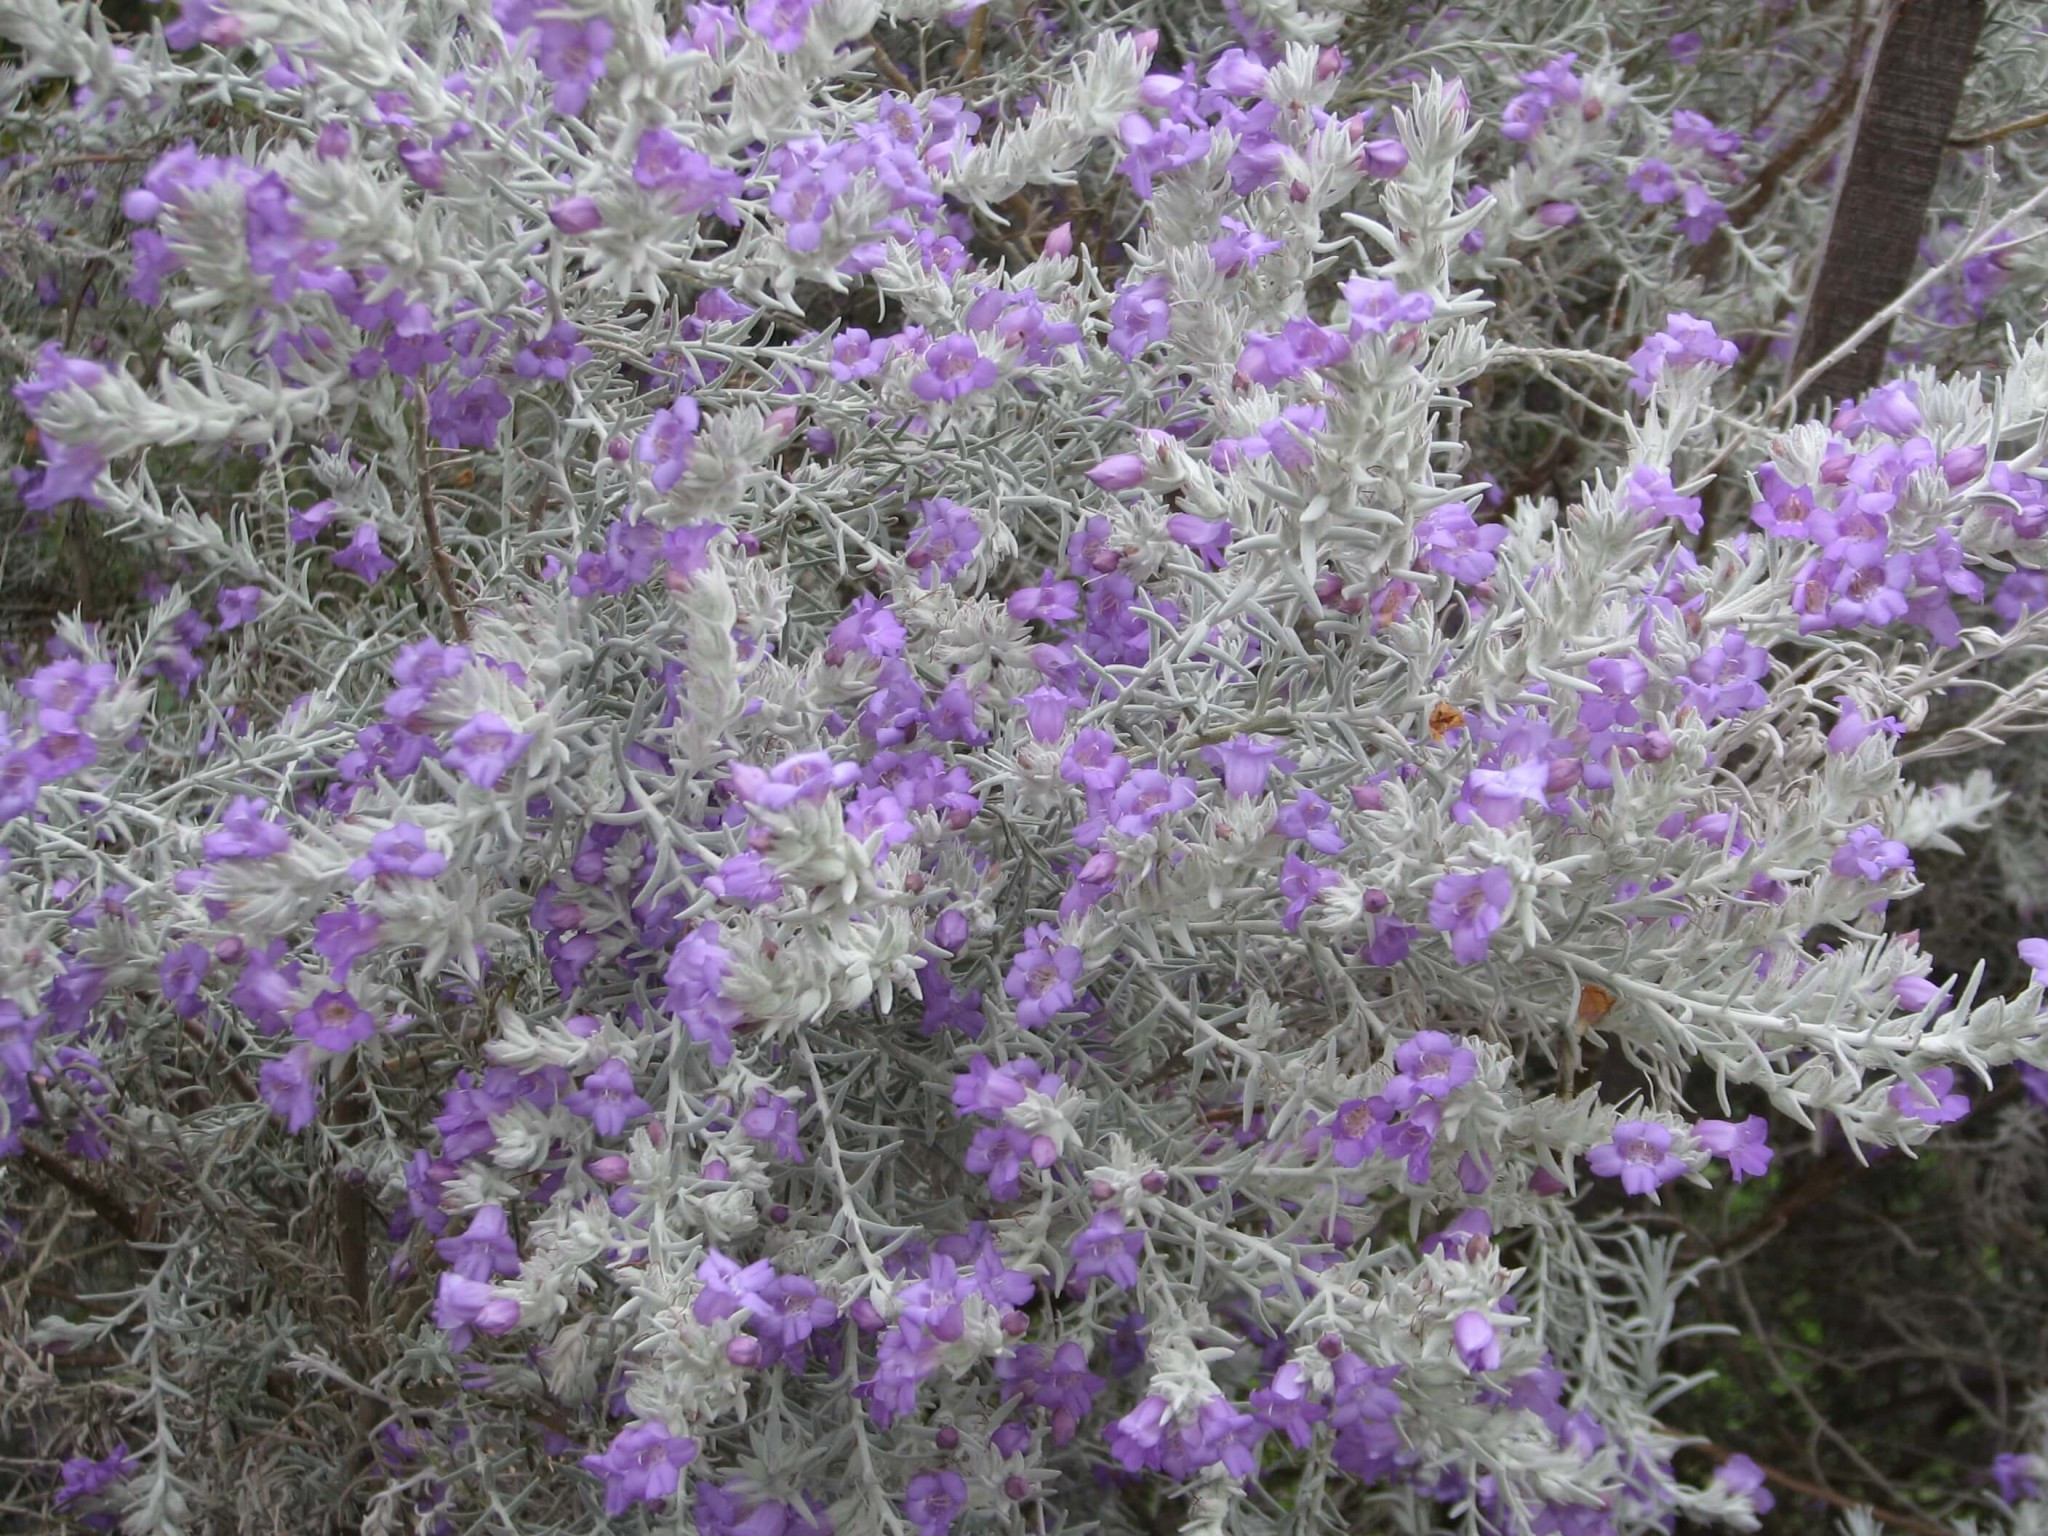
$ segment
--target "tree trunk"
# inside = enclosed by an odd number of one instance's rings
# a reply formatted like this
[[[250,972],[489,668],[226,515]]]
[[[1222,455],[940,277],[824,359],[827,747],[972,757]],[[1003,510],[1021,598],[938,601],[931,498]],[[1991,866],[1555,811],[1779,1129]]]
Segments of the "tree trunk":
[[[1864,82],[1847,165],[1838,179],[1823,262],[1809,298],[1793,365],[1795,379],[1900,295],[1912,278],[1932,194],[1985,14],[1986,0],[1889,0],[1889,11]],[[1877,381],[1889,343],[1889,322],[1812,382],[1803,393],[1809,408],[1862,393]]]

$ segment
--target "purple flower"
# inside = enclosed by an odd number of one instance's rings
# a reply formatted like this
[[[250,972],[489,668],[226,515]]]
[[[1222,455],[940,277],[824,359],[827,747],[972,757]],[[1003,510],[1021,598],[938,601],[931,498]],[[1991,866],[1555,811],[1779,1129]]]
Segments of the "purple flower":
[[[1496,565],[1495,549],[1507,538],[1508,530],[1500,524],[1481,526],[1475,522],[1470,508],[1461,503],[1450,503],[1436,509],[1419,521],[1415,529],[1418,565],[1425,569],[1439,570],[1468,585],[1483,582],[1493,575]]]
[[[943,498],[936,498],[920,503],[921,521],[904,554],[905,564],[920,572],[922,584],[929,590],[935,578],[949,582],[968,568],[984,536],[970,508]]]
[[[1532,759],[1507,769],[1475,768],[1467,774],[1458,802],[1453,806],[1453,818],[1464,824],[1479,821],[1501,830],[1521,820],[1528,804],[1544,804],[1550,765],[1539,759]]]
[[[1279,885],[1280,893],[1287,903],[1282,916],[1283,931],[1296,932],[1307,908],[1323,891],[1342,883],[1341,873],[1312,865],[1291,852],[1285,855]]]
[[[486,378],[455,392],[448,383],[437,387],[429,395],[429,429],[444,448],[490,448],[495,444],[499,425],[511,412],[511,403],[495,379]]]
[[[1153,276],[1138,283],[1124,286],[1112,302],[1110,316],[1111,326],[1106,345],[1127,361],[1134,360],[1145,348],[1166,338],[1170,327],[1169,287],[1164,276]]]
[[[1918,384],[1909,380],[1894,380],[1881,386],[1864,397],[1856,410],[1862,422],[1893,438],[1903,440],[1918,432],[1924,422],[1918,403]]]
[[[102,1497],[117,1485],[132,1479],[140,1469],[122,1442],[105,1458],[75,1457],[64,1460],[60,1467],[60,1485],[55,1502],[59,1508],[67,1510],[85,1526],[98,1530],[114,1530],[118,1513],[108,1505],[117,1501]]]
[[[1233,538],[1234,528],[1227,518],[1205,520],[1188,513],[1172,513],[1166,520],[1166,531],[1174,541],[1198,553],[1207,568],[1214,570],[1223,568],[1227,562],[1226,552]]]
[[[529,341],[513,358],[513,371],[518,377],[529,379],[545,377],[557,381],[565,380],[574,369],[589,361],[593,355],[590,349],[580,344],[580,329],[568,320],[557,320],[538,337]]]
[[[1838,720],[1826,739],[1826,749],[1832,755],[1841,755],[1855,751],[1865,741],[1878,734],[1902,735],[1904,728],[1895,717],[1885,716],[1873,721],[1864,716],[1858,704],[1846,696],[1837,696],[1834,702],[1838,712]]]
[[[709,923],[696,926],[678,942],[663,975],[668,988],[664,1005],[666,1010],[682,1022],[691,1039],[708,1046],[713,1065],[722,1066],[732,1058],[732,1032],[743,1019],[738,1007],[720,994],[720,984],[730,961],[720,941],[720,929]]]
[[[1434,316],[1434,296],[1422,291],[1404,292],[1390,280],[1357,276],[1346,280],[1341,289],[1347,308],[1349,337],[1356,342],[1367,334],[1384,335],[1396,324],[1414,325],[1425,323]]]
[[[357,526],[345,547],[331,553],[332,562],[370,585],[374,585],[396,568],[396,563],[383,553],[377,530],[373,524],[363,523]]]
[[[1021,1028],[1036,1029],[1060,1013],[1074,1007],[1076,984],[1084,968],[1084,956],[1078,947],[1062,943],[1057,927],[1042,923],[1024,931],[1025,946],[1014,959],[1005,978],[1004,993],[1017,1001],[1017,1022]]]
[[[752,1313],[769,1310],[772,1305],[763,1293],[777,1277],[773,1264],[765,1259],[743,1266],[713,1247],[699,1265],[695,1276],[703,1286],[692,1305],[692,1314],[698,1323],[708,1326],[743,1310]]]
[[[637,1094],[632,1071],[624,1060],[613,1057],[587,1075],[578,1089],[564,1096],[562,1102],[571,1111],[590,1121],[599,1135],[610,1137],[621,1135],[630,1121],[651,1112],[651,1105]]]
[[[738,223],[738,213],[731,200],[745,190],[744,178],[733,171],[715,166],[706,155],[680,141],[668,129],[656,128],[645,131],[637,144],[633,178],[642,189],[666,193],[668,205],[679,217],[690,218],[708,210],[727,223]]]
[[[1442,1031],[1424,1031],[1399,1044],[1394,1055],[1398,1074],[1388,1084],[1383,1094],[1395,1110],[1407,1110],[1423,1098],[1442,1100],[1475,1078],[1476,1054]]]
[[[1638,464],[1622,485],[1622,506],[1650,521],[1676,521],[1696,536],[1702,529],[1702,503],[1699,498],[1679,496],[1668,472],[1646,464]]]
[[[1662,159],[1650,158],[1644,160],[1628,175],[1626,185],[1644,204],[1654,206],[1670,202],[1678,196],[1678,183],[1672,167]]]
[[[359,882],[375,878],[381,882],[393,877],[432,879],[443,873],[448,865],[446,855],[428,846],[424,829],[415,824],[401,822],[374,834],[367,854],[353,862],[349,869],[350,877]]]
[[[1313,1444],[1315,1424],[1328,1417],[1328,1409],[1318,1402],[1303,1367],[1298,1362],[1288,1361],[1277,1368],[1268,1387],[1256,1389],[1250,1394],[1250,1405],[1260,1424],[1268,1430],[1283,1434],[1295,1448],[1306,1450]]]
[[[1384,1099],[1348,1101],[1340,1106],[1333,1117],[1329,1129],[1333,1161],[1340,1167],[1351,1168],[1360,1166],[1379,1149],[1386,1122],[1393,1111]]]
[[[444,759],[481,788],[494,789],[508,767],[518,760],[532,740],[531,734],[517,732],[498,714],[481,710],[452,733]]]
[[[1760,1177],[1767,1173],[1775,1154],[1767,1143],[1768,1123],[1761,1115],[1752,1115],[1739,1124],[1715,1119],[1703,1119],[1695,1125],[1694,1132],[1699,1141],[1715,1156],[1728,1161],[1734,1182],[1739,1183],[1750,1177]]]
[[[1117,786],[1113,796],[1111,812],[1116,829],[1128,837],[1143,837],[1168,816],[1191,807],[1197,799],[1197,790],[1193,780],[1184,776],[1170,776],[1156,769],[1140,769]]]
[[[554,103],[558,112],[571,117],[584,111],[592,86],[607,73],[606,56],[615,38],[611,24],[599,17],[581,19],[551,19],[538,23],[537,63],[542,74],[555,83]]]
[[[339,504],[332,500],[321,500],[302,510],[290,513],[288,519],[288,535],[294,543],[310,542],[339,512]]]
[[[259,1071],[259,1093],[272,1112],[285,1120],[287,1132],[295,1134],[313,1121],[319,1094],[315,1066],[309,1045],[296,1046],[283,1058],[265,1063]]]
[[[103,662],[87,663],[73,656],[47,664],[19,683],[18,692],[38,704],[37,723],[45,733],[72,734],[81,730],[85,719],[96,701],[114,685],[116,674],[113,665]]]
[[[1475,1374],[1497,1370],[1501,1363],[1501,1351],[1497,1332],[1485,1313],[1469,1309],[1458,1316],[1453,1323],[1453,1338],[1457,1354],[1467,1369]]]
[[[900,621],[882,601],[869,594],[862,594],[850,605],[846,614],[830,632],[825,650],[826,661],[837,666],[856,651],[879,661],[902,655],[907,634]]]
[[[1769,652],[1750,643],[1738,630],[1727,630],[1690,663],[1683,686],[1687,701],[1700,713],[1703,723],[1711,724],[1768,705],[1768,697],[1759,681],[1770,673]]]
[[[910,388],[921,399],[932,403],[956,401],[969,393],[993,388],[1000,378],[996,362],[982,354],[972,337],[954,334],[929,347],[925,355],[925,369],[913,378]]]
[[[763,1088],[755,1088],[752,1106],[739,1118],[739,1127],[748,1136],[767,1145],[771,1154],[780,1160],[801,1164],[805,1159],[798,1137],[799,1119],[796,1105],[789,1099]]]
[[[1265,793],[1274,761],[1280,754],[1282,744],[1268,737],[1240,735],[1222,743],[1202,748],[1202,757],[1221,773],[1225,794],[1232,798],[1255,798]]]
[[[1628,359],[1633,375],[1630,388],[1641,398],[1648,399],[1656,382],[1668,369],[1733,366],[1739,355],[1734,344],[1719,337],[1711,323],[1680,311],[1668,315],[1666,329],[1649,337]]]
[[[1902,842],[1884,837],[1881,829],[1873,825],[1866,825],[1852,830],[1842,845],[1837,848],[1830,861],[1830,871],[1846,878],[1859,878],[1872,882],[1882,882],[1891,872],[1902,871],[1910,874],[1914,866],[1909,851]]]
[[[1991,1472],[2000,1499],[2009,1506],[2042,1498],[2044,1470],[2040,1458],[2002,1452],[1992,1461]]]
[[[666,495],[689,468],[695,436],[701,424],[701,412],[694,398],[684,395],[655,415],[638,439],[636,455],[641,463],[653,466],[650,478],[656,491]]]
[[[1747,1500],[1758,1515],[1768,1514],[1775,1506],[1775,1498],[1765,1486],[1765,1473],[1748,1455],[1738,1453],[1728,1457],[1716,1470],[1712,1479],[1713,1483]]]
[[[330,990],[320,994],[311,1004],[293,1017],[294,1032],[322,1050],[339,1053],[372,1036],[376,1028],[374,1018],[346,991]]]
[[[1680,189],[1682,215],[1675,226],[1690,244],[1699,245],[1707,242],[1718,227],[1728,223],[1727,207],[1701,183],[1688,177]]]
[[[1118,492],[1134,489],[1143,483],[1148,473],[1146,462],[1139,454],[1125,453],[1107,457],[1085,472],[1086,478],[1105,491]]]
[[[566,234],[578,235],[590,233],[603,224],[602,213],[595,201],[585,194],[557,200],[549,209],[549,219],[555,228]]]
[[[784,890],[779,874],[761,853],[749,852],[724,859],[715,873],[705,878],[704,885],[720,900],[744,906],[760,906],[779,899]]]
[[[1219,221],[1224,233],[1209,244],[1208,251],[1220,274],[1226,277],[1234,277],[1254,268],[1266,255],[1283,248],[1284,242],[1268,238],[1239,220],[1226,216]]]
[[[851,763],[836,763],[824,751],[795,754],[768,770],[746,764],[733,764],[730,775],[735,796],[753,811],[782,812],[798,804],[818,804],[859,778],[859,766]]]
[[[216,597],[220,631],[225,632],[253,622],[259,615],[262,601],[262,589],[253,585],[223,589]]]
[[[635,1503],[657,1504],[676,1494],[682,1469],[694,1460],[699,1450],[696,1441],[686,1436],[674,1435],[662,1424],[639,1420],[621,1431],[604,1453],[583,1456],[581,1465],[602,1477],[605,1487],[605,1512],[613,1520],[625,1515]]]
[[[450,1346],[458,1352],[468,1348],[474,1331],[492,1337],[502,1336],[519,1325],[522,1310],[517,1298],[497,1291],[489,1284],[471,1279],[452,1270],[440,1274],[433,1316],[434,1325],[450,1335]]]
[[[518,1246],[511,1236],[505,1211],[501,1205],[493,1203],[480,1207],[472,1216],[463,1235],[438,1239],[435,1245],[438,1255],[460,1275],[470,1280],[486,1284],[495,1278],[518,1276],[522,1268]]]
[[[266,818],[267,804],[252,797],[236,796],[222,816],[218,829],[205,835],[202,841],[202,853],[208,861],[267,858],[284,851],[292,844],[289,829]]]
[[[946,1536],[965,1507],[967,1494],[966,1484],[959,1474],[951,1470],[937,1470],[919,1473],[910,1480],[904,1498],[904,1513],[922,1536]]]
[[[1075,1262],[1069,1277],[1077,1282],[1099,1277],[1106,1278],[1123,1291],[1135,1289],[1138,1282],[1138,1262],[1143,1252],[1143,1234],[1127,1230],[1121,1213],[1113,1208],[1097,1212],[1073,1240],[1070,1251]]]
[[[955,1108],[963,1114],[973,1113],[1000,1120],[1011,1110],[1022,1104],[1029,1093],[1039,1091],[1050,1094],[1057,1091],[1061,1080],[1056,1076],[1050,1078],[1050,1087],[1041,1087],[1046,1080],[1039,1063],[1027,1058],[997,1065],[978,1052],[971,1060],[969,1073],[955,1075],[953,1097]]]
[[[2018,957],[2031,971],[2030,980],[2033,985],[2048,987],[2048,938],[2035,937],[2019,941],[2017,948]]]
[[[1286,805],[1281,808],[1274,821],[1274,831],[1283,837],[1305,840],[1314,850],[1334,855],[1347,847],[1347,840],[1336,828],[1334,816],[1328,803],[1313,791],[1302,790]]]
[[[164,956],[159,968],[159,978],[164,997],[179,1017],[187,1019],[195,1018],[202,1011],[201,988],[211,965],[211,954],[203,944],[189,943],[180,946]],[[0,1066],[6,1066],[5,1035],[0,1034]],[[25,1073],[28,1069],[25,1063],[14,1069]]]
[[[1891,1108],[1900,1115],[1930,1125],[1948,1124],[1966,1118],[1971,1104],[1966,1095],[1954,1092],[1955,1072],[1949,1067],[1936,1067],[1920,1073],[1918,1082],[1902,1081],[1891,1089],[1888,1098]]]
[[[1511,877],[1504,868],[1491,867],[1477,872],[1449,872],[1440,878],[1433,889],[1428,909],[1429,920],[1436,929],[1450,936],[1453,958],[1461,965],[1478,964],[1487,958],[1492,934],[1500,927],[1514,894]]]
[[[749,0],[745,13],[746,26],[763,38],[776,53],[796,52],[803,45],[808,18],[816,0]]]
[[[1624,1190],[1631,1195],[1645,1195],[1689,1172],[1686,1163],[1672,1152],[1673,1135],[1668,1127],[1649,1121],[1625,1121],[1616,1126],[1612,1140],[1588,1151],[1587,1160],[1595,1173],[1603,1177],[1619,1177]]]
[[[1409,164],[1409,153],[1399,139],[1383,139],[1366,141],[1360,152],[1359,165],[1365,174],[1376,179],[1387,180],[1398,176]]]

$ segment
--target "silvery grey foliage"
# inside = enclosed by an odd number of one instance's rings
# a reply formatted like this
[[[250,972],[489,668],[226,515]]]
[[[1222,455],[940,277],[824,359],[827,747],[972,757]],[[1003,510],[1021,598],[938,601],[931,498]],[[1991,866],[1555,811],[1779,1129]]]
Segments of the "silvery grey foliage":
[[[1816,210],[1697,105],[1636,11],[1533,41],[1455,14],[1384,33],[1281,0],[1203,18],[774,0],[672,7],[645,0],[198,0],[120,40],[89,4],[0,0],[18,184],[75,205],[41,240],[95,250],[94,301],[9,306],[23,510],[147,568],[147,612],[66,616],[9,685],[0,786],[0,1186],[23,1212],[6,1380],[50,1510],[139,1533],[292,1526],[311,1504],[365,1529],[828,1531],[1643,1532],[1681,1518],[1752,1530],[1771,1499],[1747,1456],[1682,1477],[1676,1306],[1698,1263],[1642,1215],[1661,1195],[1767,1175],[1767,1118],[1866,1159],[1928,1148],[1998,1070],[2047,1071],[2048,942],[2020,946],[2022,987],[1948,976],[1886,918],[1923,857],[1989,825],[2008,791],[1967,754],[2040,725],[2048,698],[2048,339],[2015,325],[1995,358],[1941,335],[2024,291],[2044,196],[1990,180],[1908,296],[1900,376],[1816,421],[1770,354]],[[1571,420],[1581,477],[1507,489],[1537,383]],[[2003,1500],[2028,1530],[2040,1491],[2015,1461]],[[1613,268],[1604,320],[1580,321],[1594,262]],[[60,1209],[97,1219],[120,1252],[90,1251]]]

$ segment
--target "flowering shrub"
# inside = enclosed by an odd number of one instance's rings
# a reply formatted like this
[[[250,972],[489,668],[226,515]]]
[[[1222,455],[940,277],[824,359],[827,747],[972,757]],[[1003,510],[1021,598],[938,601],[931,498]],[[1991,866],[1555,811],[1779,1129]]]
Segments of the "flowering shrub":
[[[7,0],[22,185],[104,240],[91,295],[18,346],[22,511],[135,567],[147,608],[65,615],[9,685],[0,768],[0,1171],[15,1252],[62,1265],[64,1302],[23,1317],[8,1369],[47,1507],[132,1532],[228,1528],[316,1498],[375,1529],[551,1531],[633,1521],[748,1536],[1055,1527],[1635,1533],[1685,1519],[1751,1529],[1773,1499],[1746,1455],[1679,1472],[1677,1305],[1694,1267],[1661,1202],[1772,1175],[1776,1126],[1873,1158],[1931,1147],[1999,1068],[2048,1073],[2042,981],[1949,976],[1887,917],[1926,854],[1988,824],[1998,785],[1907,772],[2043,720],[2048,599],[2048,338],[2017,340],[1991,373],[1918,365],[1824,420],[1797,422],[1764,365],[1775,320],[1742,285],[1680,305],[1685,263],[1752,256],[1730,207],[1755,165],[1738,134],[1590,53],[1503,67],[1455,17],[1377,57],[1285,0],[1161,29],[845,0],[658,5],[652,0],[193,0],[118,43],[91,6]],[[1550,248],[1612,224],[1614,248],[1667,273],[1590,349],[1527,296]],[[1522,466],[1499,392],[1565,376],[1601,425],[1568,499],[1482,477]],[[2033,222],[2019,204],[1929,252],[1954,269],[1929,314],[1985,310]],[[61,1230],[67,1210],[110,1228],[134,1273]],[[2005,1504],[2040,1499],[2025,1457],[1998,1463]],[[1439,44],[1465,78],[1401,61]]]

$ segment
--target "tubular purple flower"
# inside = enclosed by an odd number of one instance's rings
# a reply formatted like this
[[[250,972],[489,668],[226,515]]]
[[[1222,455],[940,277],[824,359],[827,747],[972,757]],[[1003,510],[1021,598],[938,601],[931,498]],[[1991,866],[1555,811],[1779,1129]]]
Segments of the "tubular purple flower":
[[[1673,1137],[1669,1128],[1653,1121],[1625,1121],[1616,1126],[1611,1140],[1587,1152],[1587,1162],[1600,1177],[1618,1177],[1624,1190],[1630,1195],[1649,1195],[1662,1185],[1684,1176],[1689,1170],[1687,1164],[1672,1151]]]
[[[1492,867],[1476,872],[1450,872],[1439,878],[1432,892],[1428,912],[1431,925],[1450,937],[1453,957],[1460,965],[1478,964],[1487,958],[1491,937],[1499,928],[1514,897],[1512,881],[1506,869]]]
[[[1740,1124],[1706,1118],[1696,1123],[1693,1134],[1714,1155],[1728,1162],[1735,1183],[1766,1174],[1774,1158],[1774,1153],[1767,1143],[1768,1123],[1762,1116],[1752,1115]]]

